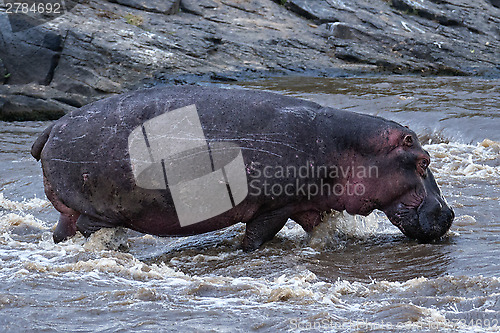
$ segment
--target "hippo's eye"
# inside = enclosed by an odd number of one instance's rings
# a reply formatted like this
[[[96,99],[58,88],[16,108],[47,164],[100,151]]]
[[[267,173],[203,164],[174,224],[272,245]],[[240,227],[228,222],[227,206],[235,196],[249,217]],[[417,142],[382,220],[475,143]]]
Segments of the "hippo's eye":
[[[430,160],[427,158],[423,158],[419,160],[417,164],[417,170],[419,174],[423,177],[425,177],[425,173],[430,163]]]
[[[427,159],[422,159],[420,163],[420,164],[423,169],[427,169],[427,168],[429,164],[429,160]]]
[[[403,142],[405,146],[411,147],[413,144],[413,137],[410,135],[406,135],[404,138]]]

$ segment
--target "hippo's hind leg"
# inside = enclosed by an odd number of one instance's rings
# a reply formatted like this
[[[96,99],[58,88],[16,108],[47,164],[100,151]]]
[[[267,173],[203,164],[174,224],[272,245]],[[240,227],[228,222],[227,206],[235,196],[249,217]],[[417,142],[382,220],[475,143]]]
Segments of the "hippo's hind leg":
[[[290,211],[287,207],[277,210],[264,213],[258,216],[246,224],[246,233],[242,245],[243,251],[252,251],[260,247],[264,243],[272,239],[283,227],[286,223],[288,219]]]
[[[72,237],[76,234],[76,222],[80,215],[80,213],[65,205],[57,196],[50,183],[44,175],[43,179],[44,183],[44,187],[45,193],[47,197],[51,202],[55,209],[61,213],[60,216],[59,221],[53,233],[53,239],[55,243],[58,243],[66,240]]]
[[[298,223],[307,232],[311,232],[314,228],[316,226],[322,222],[322,217],[320,212],[319,211],[307,210],[309,211],[305,211],[297,213],[291,216],[291,219]]]

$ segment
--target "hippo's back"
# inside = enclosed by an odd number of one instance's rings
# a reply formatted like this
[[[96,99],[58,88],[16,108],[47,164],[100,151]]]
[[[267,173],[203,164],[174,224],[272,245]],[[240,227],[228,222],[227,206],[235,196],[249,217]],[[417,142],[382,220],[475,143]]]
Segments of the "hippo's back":
[[[315,103],[270,93],[235,89],[228,90],[186,86],[182,87],[159,87],[107,98],[88,105],[67,115],[55,122],[41,153],[41,157],[44,174],[61,201],[76,211],[112,221],[125,221],[133,219],[144,210],[157,211],[162,215],[175,214],[170,190],[151,190],[137,186],[133,173],[128,146],[130,134],[149,120],[175,110],[194,105],[198,114],[200,123],[207,141],[228,142],[241,148],[245,165],[255,164],[266,165],[283,165],[299,159],[305,162],[315,155],[317,138],[314,120],[320,107]]]

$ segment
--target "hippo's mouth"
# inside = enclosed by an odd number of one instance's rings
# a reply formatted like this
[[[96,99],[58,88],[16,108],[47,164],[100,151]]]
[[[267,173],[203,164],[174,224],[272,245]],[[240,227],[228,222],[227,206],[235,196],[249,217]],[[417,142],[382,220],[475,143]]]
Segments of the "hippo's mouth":
[[[427,237],[424,236],[425,232],[422,229],[419,222],[419,212],[424,204],[425,192],[418,192],[416,191],[398,200],[396,204],[391,206],[387,209],[383,210],[386,215],[393,225],[399,228],[401,232],[410,238],[419,240]]]
[[[423,198],[417,206],[414,202],[407,204],[401,202],[390,208],[383,211],[393,224],[400,229],[403,234],[412,239],[416,239],[420,242],[425,243],[438,239],[444,235],[451,226],[454,216],[453,211],[444,202],[443,206],[438,199]]]
[[[421,233],[421,229],[419,223],[418,209],[420,208],[420,205],[416,207],[405,204],[401,202],[391,209],[385,209],[384,212],[392,224],[399,228],[401,232],[410,238],[417,239]]]
[[[411,238],[416,238],[419,233],[419,216],[418,212],[424,203],[425,195],[425,191],[418,191],[414,190],[401,197],[394,204],[383,210],[386,215],[392,223],[396,226],[406,235]]]

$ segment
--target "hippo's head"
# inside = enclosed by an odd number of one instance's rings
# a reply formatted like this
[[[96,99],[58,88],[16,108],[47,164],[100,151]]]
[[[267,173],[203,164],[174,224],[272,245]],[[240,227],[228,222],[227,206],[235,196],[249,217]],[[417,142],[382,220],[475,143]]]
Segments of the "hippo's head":
[[[428,242],[444,235],[450,227],[454,218],[454,212],[448,205],[439,188],[429,167],[430,161],[430,156],[421,146],[415,133],[408,129],[399,125],[395,128],[386,129],[370,142],[370,151],[377,151],[376,155],[370,154],[364,156],[366,165],[376,165],[378,172],[376,176],[364,181],[366,191],[359,203],[364,202],[363,206],[382,210],[393,224],[409,237],[424,242]]]
[[[430,163],[430,156],[420,145],[416,136],[412,131],[396,131],[392,133],[395,137],[396,142],[393,149],[388,153],[388,161],[392,162],[386,166],[389,170],[393,169],[394,172],[386,184],[386,194],[391,200],[384,200],[382,209],[392,223],[398,227],[404,234],[411,238],[417,239],[422,242],[427,242],[443,236],[451,226],[454,216],[453,210],[449,207],[438,186],[431,171],[428,167]]]

